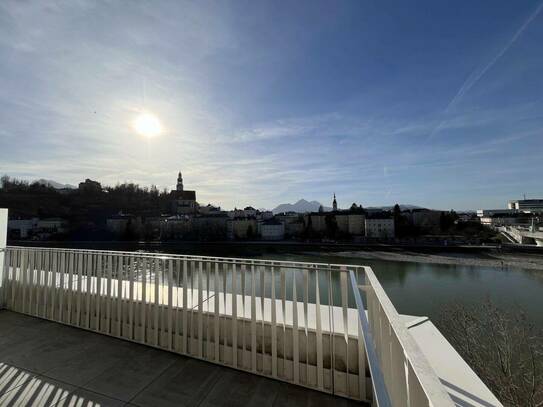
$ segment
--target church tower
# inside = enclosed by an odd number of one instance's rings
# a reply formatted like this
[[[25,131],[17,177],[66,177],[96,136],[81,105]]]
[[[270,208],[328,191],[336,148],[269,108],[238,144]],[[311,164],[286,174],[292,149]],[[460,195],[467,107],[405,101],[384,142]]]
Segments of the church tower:
[[[337,205],[336,196],[334,192],[333,205],[333,211],[337,211]]]
[[[179,172],[178,175],[177,181],[177,185],[176,190],[182,192],[183,190],[183,180],[181,172]]]

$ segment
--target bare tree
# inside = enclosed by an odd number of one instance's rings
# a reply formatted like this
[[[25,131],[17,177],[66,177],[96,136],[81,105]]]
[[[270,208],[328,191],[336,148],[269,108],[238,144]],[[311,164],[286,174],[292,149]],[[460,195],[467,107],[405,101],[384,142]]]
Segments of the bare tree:
[[[500,400],[506,406],[530,407],[543,406],[543,337],[527,319],[523,312],[506,312],[494,305],[491,301],[487,300],[484,304],[469,306],[455,304],[446,307],[440,322],[440,328],[455,348]]]

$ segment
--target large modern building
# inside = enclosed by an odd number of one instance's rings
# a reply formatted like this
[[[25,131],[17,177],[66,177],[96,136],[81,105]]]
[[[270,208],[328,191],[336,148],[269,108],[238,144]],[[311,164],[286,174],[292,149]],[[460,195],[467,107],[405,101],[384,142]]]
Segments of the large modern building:
[[[525,212],[536,213],[543,213],[543,199],[525,199],[521,200],[515,200],[509,201],[508,206],[509,209],[514,210]]]
[[[515,209],[510,208],[508,209],[478,209],[477,211],[477,215],[479,218],[495,216],[496,215],[501,215],[499,216],[516,214],[518,211]]]

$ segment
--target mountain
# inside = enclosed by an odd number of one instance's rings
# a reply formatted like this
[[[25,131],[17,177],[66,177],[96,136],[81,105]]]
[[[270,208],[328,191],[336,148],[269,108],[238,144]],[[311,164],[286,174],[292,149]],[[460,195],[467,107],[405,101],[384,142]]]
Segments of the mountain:
[[[322,204],[317,201],[312,201],[310,202],[304,199],[300,199],[300,200],[293,204],[289,203],[281,204],[271,210],[274,214],[286,212],[295,212],[300,213],[313,212],[317,212]],[[324,207],[324,211],[329,211],[332,209],[328,207]]]
[[[40,179],[36,181],[36,182],[42,185],[44,185],[49,186],[56,189],[75,189],[78,188],[74,186],[69,184],[62,184],[52,180]]]

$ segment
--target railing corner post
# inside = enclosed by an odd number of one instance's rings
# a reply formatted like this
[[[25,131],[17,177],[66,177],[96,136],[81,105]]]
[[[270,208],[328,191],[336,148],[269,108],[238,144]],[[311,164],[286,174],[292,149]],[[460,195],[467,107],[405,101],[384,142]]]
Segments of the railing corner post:
[[[0,310],[5,308],[5,297],[4,293],[5,289],[5,283],[4,279],[5,275],[5,270],[4,264],[6,245],[7,240],[8,224],[8,209],[0,208]]]

